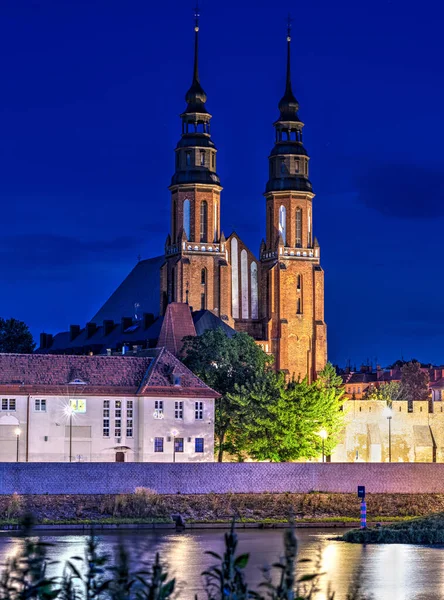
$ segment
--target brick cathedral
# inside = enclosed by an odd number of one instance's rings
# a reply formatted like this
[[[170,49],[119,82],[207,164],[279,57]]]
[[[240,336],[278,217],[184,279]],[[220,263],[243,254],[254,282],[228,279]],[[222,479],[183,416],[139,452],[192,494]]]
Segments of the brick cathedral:
[[[292,90],[290,65],[291,47],[290,30],[287,37],[287,64],[285,92],[278,105],[279,116],[275,123],[275,143],[269,157],[269,176],[264,192],[266,207],[265,239],[261,241],[258,260],[235,233],[226,238],[221,230],[222,188],[217,171],[217,151],[211,136],[211,116],[206,107],[207,98],[199,79],[198,61],[199,27],[196,18],[193,80],[186,96],[187,109],[181,114],[182,134],[175,150],[175,170],[171,182],[171,222],[164,255],[140,261],[85,327],[71,325],[70,330],[53,335],[42,333],[39,353],[99,354],[128,348],[134,352],[174,340],[169,349],[177,353],[183,334],[199,335],[209,328],[223,327],[228,336],[239,330],[250,334],[266,352],[274,355],[276,368],[284,371],[291,377],[313,379],[326,363],[327,347],[324,313],[324,277],[320,262],[320,246],[313,232],[313,191],[309,176],[309,158],[303,143],[303,125],[298,114],[299,105]]]
[[[217,151],[211,136],[211,116],[206,107],[207,97],[200,82],[198,64],[199,27],[196,21],[193,81],[186,95],[186,110],[181,114],[182,134],[175,150],[175,171],[169,188],[171,192],[171,229],[166,242],[165,262],[161,268],[161,314],[171,302],[188,303],[195,310],[209,310],[236,330],[249,333],[268,352],[274,354],[276,367],[292,376],[313,378],[325,365],[327,352],[326,329],[324,318],[324,275],[320,263],[320,246],[313,232],[313,191],[309,176],[309,156],[303,144],[303,125],[298,114],[299,104],[292,90],[290,61],[291,55],[290,30],[287,37],[287,64],[285,92],[278,105],[279,116],[275,123],[275,144],[269,156],[269,178],[265,188],[266,215],[265,238],[261,243],[259,261],[235,233],[226,239],[220,228],[220,214],[223,209],[222,188],[217,171]]]

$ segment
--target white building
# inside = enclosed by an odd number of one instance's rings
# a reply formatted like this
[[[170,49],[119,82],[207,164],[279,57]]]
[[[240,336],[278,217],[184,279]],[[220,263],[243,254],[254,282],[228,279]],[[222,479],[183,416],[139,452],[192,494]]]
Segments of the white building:
[[[106,462],[113,461],[146,462],[198,462],[214,460],[214,401],[218,394],[207,386],[165,348],[149,351],[143,356],[93,356],[0,354],[0,461],[55,462],[82,461]]]

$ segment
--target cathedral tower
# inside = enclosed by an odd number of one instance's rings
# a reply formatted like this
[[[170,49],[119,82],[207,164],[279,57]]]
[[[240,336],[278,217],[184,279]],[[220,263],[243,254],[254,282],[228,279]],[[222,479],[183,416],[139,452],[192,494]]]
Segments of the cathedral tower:
[[[275,144],[269,157],[269,177],[266,187],[266,240],[261,244],[262,289],[267,290],[262,299],[262,311],[268,324],[267,338],[271,343],[270,351],[274,354],[276,367],[287,372],[290,377],[308,377],[311,381],[326,363],[326,328],[324,320],[324,284],[323,271],[320,265],[320,247],[313,233],[313,212],[312,207],[314,195],[309,177],[309,156],[303,144],[303,124],[298,116],[299,104],[292,90],[290,61],[291,55],[291,39],[289,26],[287,38],[287,64],[285,93],[278,105],[280,115],[275,124]]]
[[[161,313],[165,312],[167,304],[171,302],[187,302],[194,310],[207,309],[229,321],[230,307],[228,303],[230,279],[225,238],[220,230],[220,193],[222,189],[216,170],[216,149],[210,134],[211,117],[205,105],[207,98],[199,79],[199,14],[195,13],[195,34],[194,63],[192,84],[185,97],[187,107],[181,115],[182,125],[182,134],[175,151],[175,171],[169,189],[171,193],[171,225],[165,248],[165,263],[161,270]]]

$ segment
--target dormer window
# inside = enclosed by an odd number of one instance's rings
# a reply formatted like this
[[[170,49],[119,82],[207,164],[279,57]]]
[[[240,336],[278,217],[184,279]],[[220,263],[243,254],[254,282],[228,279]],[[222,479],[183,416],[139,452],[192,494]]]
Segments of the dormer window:
[[[181,374],[173,373],[172,374],[172,382],[175,387],[180,387],[181,385],[181,380],[182,376]]]

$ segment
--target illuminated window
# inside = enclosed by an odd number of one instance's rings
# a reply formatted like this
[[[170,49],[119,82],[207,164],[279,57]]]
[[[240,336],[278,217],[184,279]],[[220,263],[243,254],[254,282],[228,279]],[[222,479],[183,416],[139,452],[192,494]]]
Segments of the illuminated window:
[[[286,209],[284,206],[280,206],[279,213],[279,231],[282,237],[284,245],[286,245]]]
[[[1,406],[2,411],[6,411],[13,412],[16,410],[16,400],[14,399],[7,399],[3,398],[2,401],[2,408]]]

